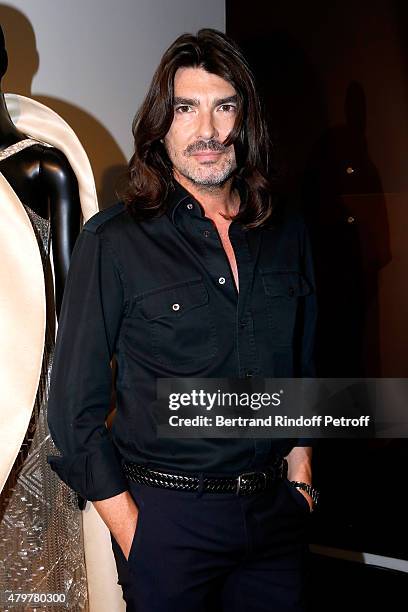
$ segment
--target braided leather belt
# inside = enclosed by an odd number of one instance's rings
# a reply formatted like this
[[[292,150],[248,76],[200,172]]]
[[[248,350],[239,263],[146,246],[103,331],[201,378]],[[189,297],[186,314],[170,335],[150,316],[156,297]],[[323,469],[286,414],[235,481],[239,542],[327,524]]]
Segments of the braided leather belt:
[[[127,477],[137,483],[154,487],[185,491],[196,491],[200,490],[212,493],[234,493],[238,495],[251,495],[270,488],[275,481],[286,477],[287,471],[287,461],[283,457],[262,471],[254,472],[245,472],[235,477],[202,476],[204,478],[191,474],[171,473],[146,467],[132,462],[123,462],[123,470]]]

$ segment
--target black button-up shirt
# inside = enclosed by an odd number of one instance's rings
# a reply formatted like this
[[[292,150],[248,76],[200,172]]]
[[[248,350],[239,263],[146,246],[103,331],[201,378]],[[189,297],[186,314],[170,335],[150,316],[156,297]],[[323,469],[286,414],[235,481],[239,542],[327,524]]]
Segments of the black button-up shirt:
[[[316,305],[310,249],[304,224],[297,216],[283,218],[268,228],[244,229],[238,221],[230,224],[229,235],[236,259],[239,276],[239,293],[215,225],[206,217],[200,204],[178,184],[168,201],[167,213],[156,219],[136,222],[121,202],[99,213],[85,224],[75,246],[64,296],[55,351],[48,408],[48,422],[53,440],[62,454],[47,457],[50,465],[68,485],[86,499],[93,501],[108,498],[129,489],[120,462],[128,460],[158,468],[198,473],[235,474],[262,468],[278,454],[286,455],[294,446],[308,446],[307,440],[209,438],[193,439],[157,438],[151,406],[156,399],[156,379],[163,377],[191,377],[240,378],[254,375],[266,377],[313,376],[312,356],[316,313]],[[111,401],[111,360],[114,355],[117,363],[116,390],[116,411],[111,429],[105,424]]]

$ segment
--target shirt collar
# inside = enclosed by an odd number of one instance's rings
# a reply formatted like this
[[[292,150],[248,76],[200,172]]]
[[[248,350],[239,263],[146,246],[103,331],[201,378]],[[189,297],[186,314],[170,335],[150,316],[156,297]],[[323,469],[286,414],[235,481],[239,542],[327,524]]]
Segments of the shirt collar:
[[[196,214],[202,217],[205,216],[203,208],[199,202],[177,181],[173,178],[173,185],[167,199],[166,213],[174,225],[177,211],[181,211],[183,206],[185,207],[189,204],[191,204]],[[246,190],[244,184],[241,184],[241,181],[236,181],[236,187],[240,195],[241,201],[246,197]]]
[[[166,213],[174,224],[177,211],[191,203],[195,210],[199,215],[204,216],[204,212],[201,205],[199,203],[180,183],[173,179],[173,185],[167,199]]]

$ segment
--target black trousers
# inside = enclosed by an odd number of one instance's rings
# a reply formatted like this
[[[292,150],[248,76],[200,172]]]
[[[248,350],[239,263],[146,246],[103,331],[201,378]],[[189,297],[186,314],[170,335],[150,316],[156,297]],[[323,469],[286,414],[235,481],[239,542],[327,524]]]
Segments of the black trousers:
[[[306,499],[285,480],[278,480],[272,490],[246,497],[229,494],[183,492],[154,488],[129,481],[130,491],[139,509],[138,522],[128,561],[115,540],[111,537],[119,578],[128,612],[304,612],[307,608],[305,594],[306,590],[308,553],[307,534],[309,507]]]

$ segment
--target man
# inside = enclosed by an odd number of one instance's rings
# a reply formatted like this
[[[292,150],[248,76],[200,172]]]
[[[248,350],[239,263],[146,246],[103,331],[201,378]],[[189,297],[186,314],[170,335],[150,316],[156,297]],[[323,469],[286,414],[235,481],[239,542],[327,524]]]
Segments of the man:
[[[49,428],[62,457],[49,457],[50,464],[74,490],[93,503],[111,532],[118,572],[129,610],[142,612],[303,610],[303,565],[305,557],[305,529],[311,506],[311,450],[306,440],[157,438],[153,410],[157,379],[175,377],[230,378],[311,376],[315,313],[315,300],[308,240],[300,218],[274,214],[268,175],[268,138],[251,71],[237,47],[225,35],[209,29],[179,37],[164,54],[143,104],[134,121],[135,153],[130,163],[128,199],[94,216],[84,227],[74,251],[58,334],[49,405]],[[111,390],[110,361],[115,355],[117,365],[116,388],[117,410],[110,432],[105,425]]]

